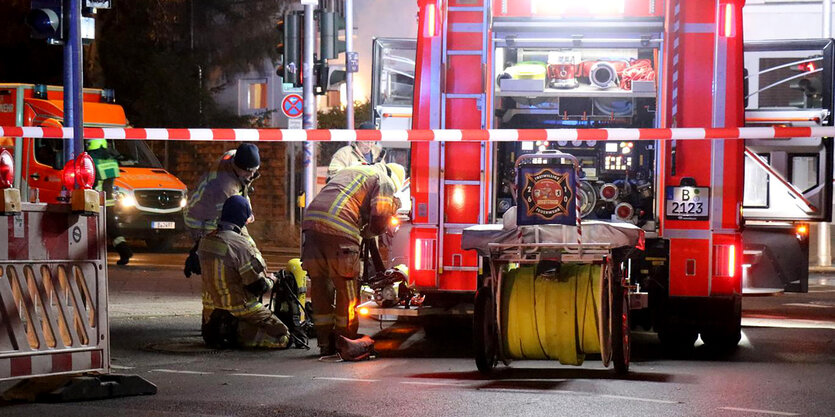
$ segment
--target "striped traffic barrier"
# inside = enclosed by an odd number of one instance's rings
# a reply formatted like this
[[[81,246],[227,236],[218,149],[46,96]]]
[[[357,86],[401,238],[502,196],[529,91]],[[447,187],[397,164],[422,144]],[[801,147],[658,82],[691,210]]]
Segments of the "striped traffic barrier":
[[[753,139],[781,139],[807,137],[835,137],[835,127],[774,127],[711,128],[676,128],[628,129],[624,128],[602,129],[501,129],[473,130],[461,129],[431,130],[337,130],[235,129],[211,129],[123,128],[84,128],[85,139],[131,139],[154,140],[298,142],[303,141],[364,141],[421,142],[444,141],[493,141],[502,142],[525,141],[625,141],[656,140]],[[72,129],[47,127],[0,127],[0,137],[57,138],[73,138]]]

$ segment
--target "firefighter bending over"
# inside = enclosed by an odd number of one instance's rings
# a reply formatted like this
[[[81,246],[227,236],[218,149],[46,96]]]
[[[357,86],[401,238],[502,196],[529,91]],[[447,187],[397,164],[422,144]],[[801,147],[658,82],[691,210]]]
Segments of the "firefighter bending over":
[[[118,265],[127,265],[133,253],[122,234],[117,222],[114,211],[116,202],[113,192],[114,182],[119,175],[119,166],[115,155],[108,150],[108,145],[106,139],[94,139],[88,141],[87,153],[92,157],[96,170],[95,190],[105,191],[106,221],[106,228],[109,235],[112,236],[112,245],[119,255]]]
[[[202,278],[203,326],[201,330],[205,343],[211,347],[234,347],[287,348],[290,340],[288,329],[268,308],[261,304],[260,297],[272,288],[274,281],[267,275],[265,262],[252,240],[241,231],[252,218],[252,211],[248,200],[242,196],[236,195],[225,200],[216,230],[203,237],[200,242],[198,252],[203,273]]]
[[[339,171],[311,202],[305,213],[302,226],[303,234],[302,263],[311,278],[311,289],[314,312],[313,316],[321,356],[330,356],[336,354],[336,334],[352,339],[357,336],[358,322],[355,310],[358,300],[358,287],[357,278],[360,272],[360,243],[362,238],[370,238],[384,233],[390,220],[400,205],[393,193],[401,187],[405,177],[405,169],[396,163],[349,167]]]
[[[259,151],[256,145],[249,143],[243,143],[235,150],[227,151],[215,164],[211,170],[202,177],[197,187],[188,198],[188,204],[184,212],[184,222],[194,242],[194,246],[191,250],[185,264],[184,272],[187,278],[193,273],[200,274],[200,265],[197,255],[197,247],[201,237],[214,230],[217,226],[217,221],[225,201],[233,195],[242,195],[248,199],[248,193],[249,185],[259,176],[260,158]]]

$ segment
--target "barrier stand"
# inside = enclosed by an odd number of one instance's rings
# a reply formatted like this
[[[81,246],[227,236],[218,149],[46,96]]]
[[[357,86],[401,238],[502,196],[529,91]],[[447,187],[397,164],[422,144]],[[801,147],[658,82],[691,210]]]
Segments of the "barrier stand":
[[[20,212],[0,218],[0,242],[7,242],[0,246],[0,360],[0,381],[22,380],[3,394],[3,399],[53,402],[87,400],[156,393],[156,386],[137,375],[110,375],[110,341],[109,336],[105,222],[103,203],[92,216],[74,213],[69,204],[21,203]]]

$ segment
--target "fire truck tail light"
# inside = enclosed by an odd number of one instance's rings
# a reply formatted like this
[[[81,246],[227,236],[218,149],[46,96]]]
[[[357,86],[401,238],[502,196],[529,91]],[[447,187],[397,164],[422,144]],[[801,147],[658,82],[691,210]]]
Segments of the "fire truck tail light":
[[[434,239],[415,239],[414,248],[414,270],[431,270],[434,268],[433,261],[433,253]]]
[[[732,4],[724,4],[722,10],[720,34],[726,37],[732,37],[736,35],[735,24],[735,16],[734,9]]]
[[[0,189],[4,189],[12,187],[14,183],[14,160],[10,152],[3,148],[0,152]]]
[[[714,248],[714,275],[722,277],[735,277],[736,267],[736,245],[716,245]]]
[[[424,37],[433,37],[439,35],[440,30],[439,13],[439,8],[436,2],[431,2],[426,4],[426,29],[424,33]]]

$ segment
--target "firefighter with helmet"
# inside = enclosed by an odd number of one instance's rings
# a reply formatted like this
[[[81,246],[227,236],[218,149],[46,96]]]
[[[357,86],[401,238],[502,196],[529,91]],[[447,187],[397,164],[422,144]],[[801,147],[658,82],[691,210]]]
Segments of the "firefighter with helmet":
[[[358,320],[355,310],[358,300],[358,286],[357,279],[360,272],[360,244],[362,239],[377,236],[385,232],[391,219],[399,207],[399,201],[395,196],[395,191],[401,187],[405,178],[405,170],[400,164],[387,164],[361,165],[340,170],[310,203],[305,212],[302,225],[303,235],[302,262],[311,280],[311,293],[313,305],[313,316],[321,357],[336,355],[337,335],[352,339],[357,336]]]
[[[106,229],[112,237],[112,245],[119,255],[118,265],[126,265],[132,257],[133,253],[120,231],[114,210],[116,202],[113,191],[115,178],[119,177],[119,165],[115,155],[108,150],[108,144],[106,139],[93,139],[88,141],[87,148],[87,152],[92,158],[96,169],[95,190],[105,191],[106,220]]]
[[[193,273],[200,274],[201,270],[196,251],[201,237],[216,229],[221,210],[226,200],[233,195],[243,195],[248,201],[249,185],[259,176],[260,158],[259,150],[256,145],[244,142],[235,150],[227,151],[201,179],[198,185],[190,195],[188,199],[188,204],[184,211],[184,222],[194,242],[193,246],[185,263],[184,273],[188,278]],[[248,236],[246,228],[242,227],[244,235]]]
[[[267,273],[266,263],[251,238],[243,234],[244,227],[254,219],[248,199],[240,195],[233,195],[224,202],[216,229],[200,239],[198,252],[202,270],[202,297],[203,309],[201,334],[209,347],[287,348],[290,341],[288,328],[272,312],[260,302],[261,295],[273,289],[274,281]]]

